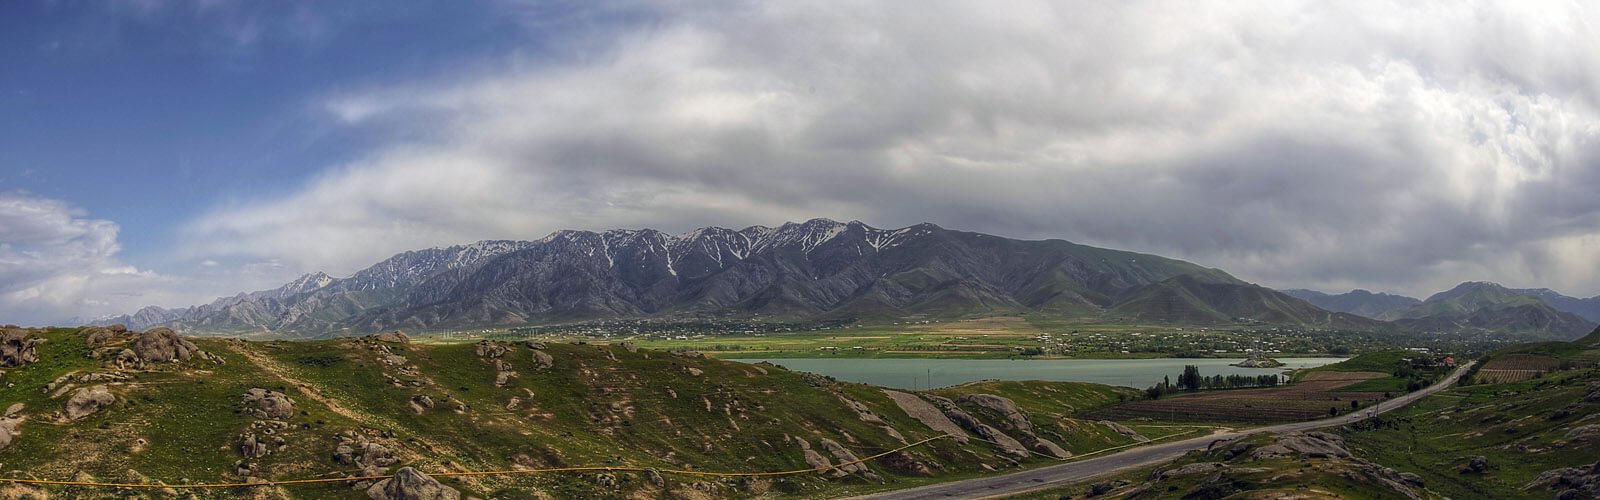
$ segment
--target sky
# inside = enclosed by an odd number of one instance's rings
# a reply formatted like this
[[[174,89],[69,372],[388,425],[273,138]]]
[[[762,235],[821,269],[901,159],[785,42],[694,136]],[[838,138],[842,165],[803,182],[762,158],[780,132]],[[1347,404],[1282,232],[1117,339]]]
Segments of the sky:
[[[558,229],[745,227],[824,217],[892,228],[921,223],[1027,239],[1054,238],[1191,260],[1273,288],[1364,289],[1424,296],[1471,279],[1600,296],[1600,10],[1581,2],[1243,2],[1173,1],[839,2],[268,2],[132,0],[120,2],[0,2],[0,323],[39,324],[131,312],[145,305],[182,306],[280,284],[315,270],[343,277],[400,251],[490,239],[536,239]]]

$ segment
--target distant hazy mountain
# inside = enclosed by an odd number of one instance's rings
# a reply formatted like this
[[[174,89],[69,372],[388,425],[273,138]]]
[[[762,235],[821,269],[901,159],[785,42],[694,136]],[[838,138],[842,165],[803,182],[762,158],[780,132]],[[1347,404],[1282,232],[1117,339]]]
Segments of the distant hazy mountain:
[[[755,226],[739,230],[710,227],[675,236],[653,230],[559,231],[537,241],[494,241],[402,253],[342,280],[314,273],[274,290],[239,295],[184,309],[147,308],[129,316],[110,319],[140,328],[162,324],[197,332],[235,333],[265,331],[312,336],[375,331],[382,329],[514,325],[594,319],[712,315],[772,319],[947,317],[1026,312],[1073,317],[1108,317],[1205,324],[1244,319],[1279,323],[1364,328],[1382,325],[1351,315],[1329,313],[1303,301],[1241,281],[1223,271],[1163,257],[1079,245],[1059,240],[1025,241],[944,229],[930,223],[890,230],[818,219],[774,227]]]
[[[1387,313],[1421,304],[1421,300],[1405,296],[1371,292],[1366,290],[1358,289],[1346,293],[1334,295],[1312,290],[1298,289],[1282,290],[1282,293],[1301,299],[1326,310],[1354,314],[1369,318],[1379,318]]]
[[[1567,296],[1546,288],[1538,288],[1534,289],[1509,289],[1514,292],[1539,299],[1557,310],[1574,314],[1594,322],[1600,322],[1600,296],[1584,299]]]
[[[1596,327],[1594,322],[1568,312],[1560,311],[1538,298],[1490,282],[1465,282],[1450,290],[1438,293],[1417,305],[1385,314],[1384,318],[1412,330],[1421,331],[1482,330],[1522,333],[1568,339],[1579,337]]]

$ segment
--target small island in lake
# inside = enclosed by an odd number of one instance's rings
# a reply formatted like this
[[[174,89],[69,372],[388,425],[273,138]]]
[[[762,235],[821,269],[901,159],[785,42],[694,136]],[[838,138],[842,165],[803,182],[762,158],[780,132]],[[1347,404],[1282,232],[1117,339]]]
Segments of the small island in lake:
[[[1251,368],[1275,368],[1285,366],[1285,364],[1279,361],[1259,353],[1251,353],[1248,358],[1238,363],[1232,364],[1231,366]]]

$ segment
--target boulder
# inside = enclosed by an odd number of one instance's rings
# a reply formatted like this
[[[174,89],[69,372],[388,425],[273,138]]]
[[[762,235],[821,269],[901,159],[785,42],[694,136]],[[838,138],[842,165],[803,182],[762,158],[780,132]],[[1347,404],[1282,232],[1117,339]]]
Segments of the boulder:
[[[532,358],[535,365],[540,370],[552,368],[554,364],[554,361],[552,356],[542,350],[535,350],[532,354]]]
[[[340,438],[340,442],[335,449],[334,456],[336,462],[345,465],[355,467],[357,476],[364,477],[381,475],[385,472],[385,468],[399,461],[386,446],[372,441],[363,435],[347,431]],[[365,487],[370,485],[363,483],[357,487]]]
[[[1458,472],[1461,474],[1484,474],[1490,472],[1491,467],[1487,458],[1483,456],[1466,457],[1466,464],[1461,467]]]
[[[115,402],[115,397],[104,384],[86,388],[79,388],[66,403],[65,414],[68,420],[76,420],[94,413],[100,409]]]
[[[154,363],[184,361],[191,359],[199,350],[194,344],[183,338],[169,328],[153,328],[142,333],[133,345],[132,350],[141,360]]]
[[[389,332],[385,332],[374,335],[371,338],[377,341],[383,342],[403,344],[409,344],[409,338],[404,332],[397,330]]]
[[[0,335],[0,367],[18,367],[27,365],[37,361],[38,357],[35,346],[45,341],[44,339],[30,336],[30,331],[21,329],[5,329]]]
[[[247,459],[264,457],[271,452],[271,448],[265,441],[259,440],[254,433],[241,435],[240,453]]]
[[[911,394],[886,389],[882,391],[905,413],[936,432],[940,432],[950,436],[955,442],[965,445],[969,440],[963,429],[948,418],[936,407],[919,397]]]
[[[16,436],[20,433],[19,428],[22,422],[21,418],[10,417],[0,418],[0,450],[8,447]]]
[[[882,481],[881,477],[872,472],[856,455],[836,442],[829,439],[824,438],[819,441],[823,448],[839,460],[841,465],[839,469],[847,473],[858,474],[867,479],[874,481]]]
[[[294,403],[292,399],[281,393],[260,388],[252,388],[246,392],[241,402],[244,411],[260,419],[289,420],[295,413]]]
[[[117,336],[110,329],[103,327],[94,327],[84,330],[84,341],[86,346],[92,348],[99,347],[112,341]]]
[[[499,358],[507,352],[508,348],[503,344],[493,341],[485,340],[479,342],[476,346],[475,352],[479,357],[490,358]]]
[[[418,471],[411,467],[403,467],[397,471],[393,477],[379,481],[366,490],[367,495],[373,500],[458,500],[462,497],[459,492]]]

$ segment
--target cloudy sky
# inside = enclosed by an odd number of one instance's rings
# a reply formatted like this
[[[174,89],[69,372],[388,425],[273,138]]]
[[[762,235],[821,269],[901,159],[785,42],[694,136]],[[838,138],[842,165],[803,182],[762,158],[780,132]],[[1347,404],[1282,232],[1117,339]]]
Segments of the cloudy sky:
[[[141,2],[0,2],[0,322],[39,323],[208,301],[215,296],[271,287],[310,271],[346,275],[399,251],[492,238],[535,239],[557,229],[740,227],[824,216],[894,228],[921,222],[1021,238],[1055,238],[1189,259],[1267,286],[1341,291],[1356,287],[1424,296],[1468,279],[1550,288],[1579,297],[1600,294],[1600,10],[1578,2],[929,2],[751,3],[681,2]]]

